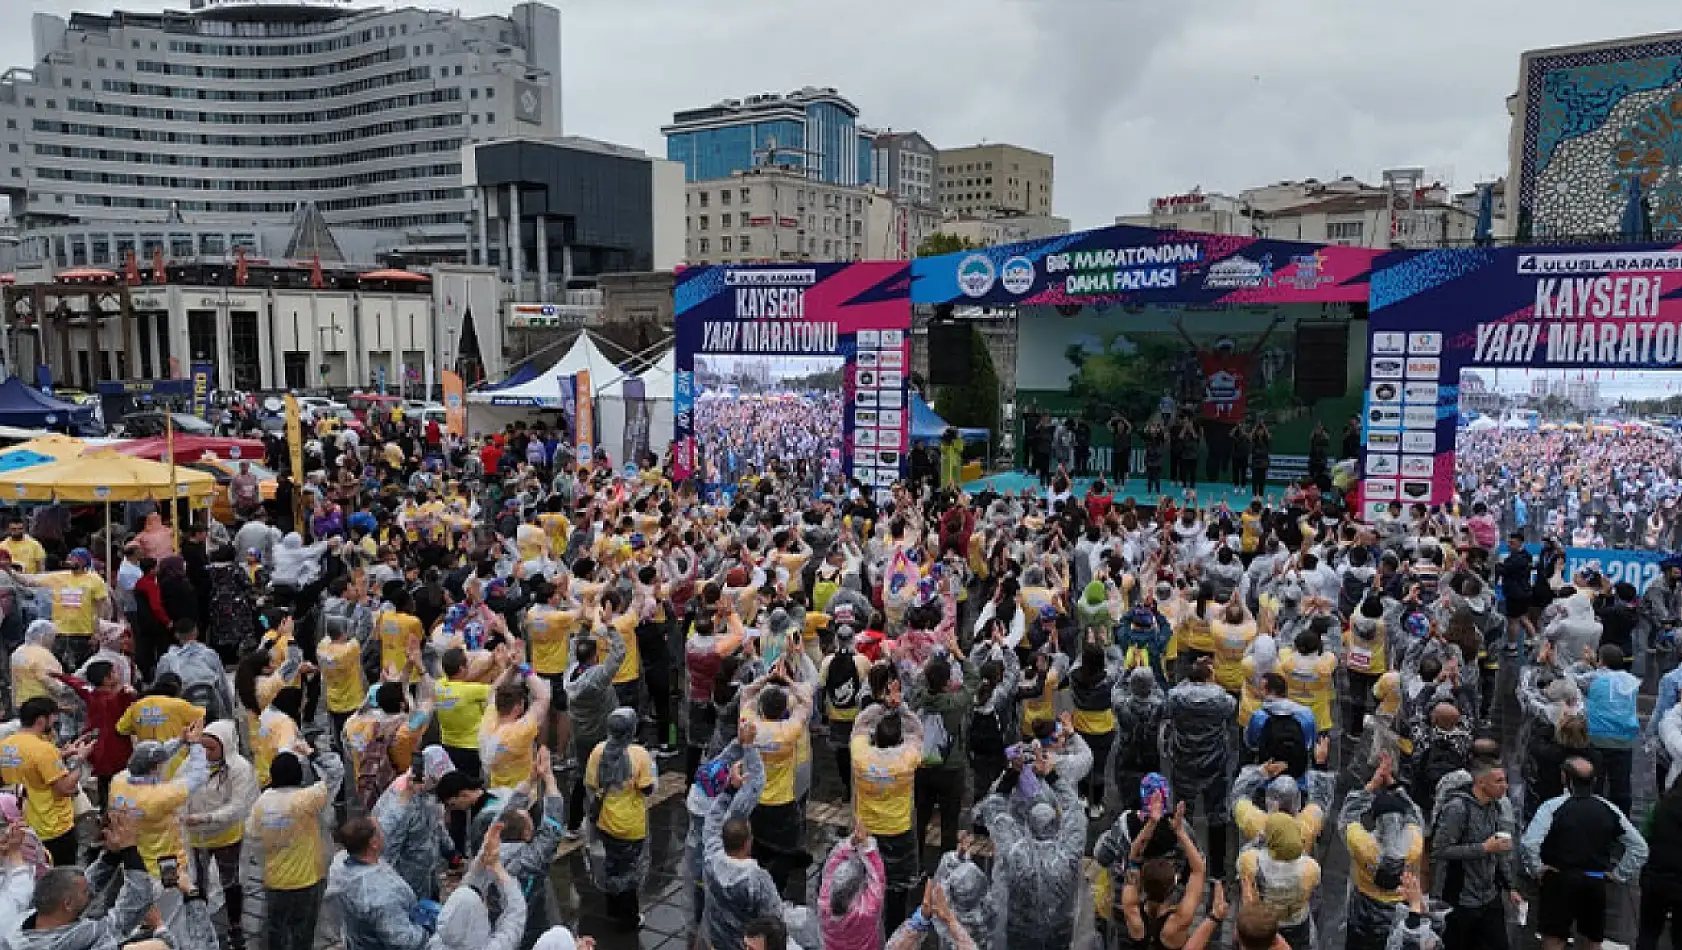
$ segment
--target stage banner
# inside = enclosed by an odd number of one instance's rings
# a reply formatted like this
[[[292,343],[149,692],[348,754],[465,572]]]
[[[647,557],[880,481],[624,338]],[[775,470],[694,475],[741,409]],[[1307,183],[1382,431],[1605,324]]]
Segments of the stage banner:
[[[1052,237],[919,259],[912,263],[912,303],[1008,306],[1027,304],[1074,305],[1108,302],[1196,304],[1305,303],[1365,303],[1372,264],[1381,251],[1367,248],[1323,245],[1237,235],[1221,235],[1120,225]]]
[[[580,465],[590,465],[594,456],[594,415],[592,397],[591,378],[589,370],[581,370],[573,376],[574,383],[575,415],[574,433],[575,443],[575,457]]]
[[[457,372],[445,370],[442,374],[442,384],[443,398],[446,411],[446,429],[449,433],[458,437],[466,437],[467,430],[465,392],[463,381]]]
[[[752,419],[753,425],[780,430],[824,428],[813,437],[809,456],[884,494],[906,471],[910,416],[908,401],[911,314],[909,267],[900,261],[697,267],[679,272],[675,292],[674,475],[681,479],[701,473],[703,483],[722,485],[736,466],[720,468],[720,455],[735,455],[731,425],[713,424],[709,417],[747,381],[737,359],[732,365],[735,383],[713,378],[714,390],[706,390],[697,371],[697,359],[770,357],[764,363],[799,367],[779,379],[784,392],[762,395],[759,403],[778,413],[774,400],[788,401],[787,418],[803,421],[779,425],[775,419]],[[831,420],[817,420],[813,414],[838,400],[840,418],[830,438]],[[836,373],[822,368],[824,360],[840,360]],[[752,454],[763,446],[750,444],[739,447]]]
[[[629,464],[641,465],[641,461],[650,448],[649,427],[649,409],[646,399],[644,380],[638,377],[629,377],[622,383],[622,397],[624,404],[625,429],[623,439],[622,458]]]
[[[1367,384],[1363,410],[1362,512],[1370,521],[1391,502],[1445,504],[1454,497],[1463,371],[1568,370],[1572,371],[1678,369],[1682,358],[1682,249],[1666,246],[1455,249],[1387,254],[1375,267],[1371,282]]]

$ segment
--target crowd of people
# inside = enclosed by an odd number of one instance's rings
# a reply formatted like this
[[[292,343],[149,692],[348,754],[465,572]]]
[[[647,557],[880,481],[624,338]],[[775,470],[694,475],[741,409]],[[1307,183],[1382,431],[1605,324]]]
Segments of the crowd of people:
[[[519,427],[468,443],[378,421],[358,440],[322,432],[297,498],[307,517],[248,504],[235,525],[146,518],[108,575],[73,533],[45,545],[15,521],[0,546],[0,605],[21,624],[9,663],[13,720],[0,731],[0,940],[17,950],[126,946],[290,950],[337,938],[352,950],[547,950],[637,938],[652,873],[681,873],[692,945],[717,950],[893,948],[1502,948],[1515,933],[1538,933],[1549,949],[1604,940],[1612,898],[1639,882],[1638,946],[1655,947],[1682,889],[1682,672],[1655,670],[1656,706],[1644,719],[1631,665],[1682,623],[1682,560],[1643,593],[1494,536],[1490,513],[1395,507],[1371,525],[1350,518],[1322,473],[1274,506],[1199,506],[1195,491],[1148,509],[1104,491],[973,495],[921,483],[886,491],[757,466],[725,500],[668,479],[655,461],[615,470],[604,457],[572,460],[557,433]],[[1638,815],[1635,773],[1643,745],[1653,750],[1658,791],[1649,815]],[[571,848],[583,857],[576,899],[556,894],[552,863]],[[680,852],[654,841],[664,807],[688,830]],[[1329,888],[1322,870],[1336,848],[1348,883]],[[677,772],[682,794],[663,804],[661,772]],[[800,429],[748,413],[762,434]]]
[[[788,479],[810,491],[816,491],[841,473],[843,409],[841,395],[835,392],[780,392],[731,394],[709,391],[701,393],[695,405],[694,427],[699,463],[707,487],[712,491],[736,488],[744,479],[778,470]]]
[[[1554,427],[1532,429],[1494,428],[1460,439],[1455,460],[1460,493],[1470,503],[1483,503],[1505,531],[1519,531],[1530,544],[1553,536],[1575,547],[1673,551],[1682,546],[1682,456],[1669,430],[1569,430]]]

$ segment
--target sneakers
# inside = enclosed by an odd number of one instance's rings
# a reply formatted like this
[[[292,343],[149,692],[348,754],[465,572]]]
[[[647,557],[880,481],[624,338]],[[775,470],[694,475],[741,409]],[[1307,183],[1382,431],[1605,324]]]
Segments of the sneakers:
[[[673,745],[667,744],[662,744],[654,749],[654,755],[659,758],[670,758],[679,755],[681,750]]]
[[[1088,816],[1089,820],[1097,820],[1101,818],[1104,812],[1101,804],[1092,804],[1087,807],[1086,812]]]
[[[570,842],[574,842],[580,840],[581,836],[580,830],[568,828],[563,832],[563,841]]]

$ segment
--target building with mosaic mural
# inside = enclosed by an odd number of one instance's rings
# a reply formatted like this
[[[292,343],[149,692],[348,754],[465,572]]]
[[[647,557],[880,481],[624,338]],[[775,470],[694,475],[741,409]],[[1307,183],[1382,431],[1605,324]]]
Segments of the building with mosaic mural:
[[[1517,92],[1509,102],[1513,123],[1510,142],[1509,213],[1505,220],[1510,236],[1540,242],[1586,240],[1616,236],[1633,179],[1639,180],[1654,232],[1682,232],[1682,31],[1532,51],[1522,55]]]

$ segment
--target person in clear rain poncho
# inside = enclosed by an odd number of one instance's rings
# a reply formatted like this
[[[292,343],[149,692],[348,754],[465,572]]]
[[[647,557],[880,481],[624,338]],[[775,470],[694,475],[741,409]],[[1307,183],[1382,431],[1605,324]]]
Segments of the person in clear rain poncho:
[[[416,768],[399,776],[382,792],[370,815],[379,824],[384,840],[382,857],[409,885],[418,899],[437,900],[445,855],[454,849],[448,835],[446,808],[433,793],[439,779],[455,769],[441,746],[428,746],[416,760]]]
[[[758,749],[750,742],[732,741],[718,756],[698,768],[685,799],[690,821],[685,847],[685,870],[692,899],[692,921],[701,922],[705,901],[705,857],[703,835],[707,819],[714,806],[722,799],[733,813],[729,817],[747,817],[755,806],[764,783],[764,770]],[[738,776],[741,782],[740,789],[734,785]],[[741,762],[740,770],[734,767]]]
[[[427,950],[518,950],[525,925],[527,908],[521,889],[502,865],[500,840],[501,830],[500,824],[492,826],[461,884],[451,895],[439,913],[436,930],[426,944]],[[492,923],[483,893],[494,882],[501,901],[501,912]]]
[[[1000,793],[991,794],[977,808],[977,815],[996,845],[993,883],[995,906],[1004,909],[1003,931],[1006,946],[1016,950],[1052,950],[1072,945],[1077,903],[1086,890],[1080,868],[1086,842],[1087,816],[1080,804],[1074,781],[1060,776],[1052,766],[1051,756],[1041,753],[1030,765],[1022,763],[1050,792],[1050,798],[1032,802],[1025,821],[1013,815],[1010,801]]]
[[[656,788],[656,772],[652,756],[641,746],[633,742],[638,723],[636,711],[623,706],[608,716],[607,739],[592,752],[584,772],[585,784],[590,793],[595,819],[590,825],[592,837],[587,853],[593,880],[607,901],[608,915],[628,930],[638,926],[637,891],[648,873],[649,859],[647,796]]]
[[[762,916],[782,916],[782,901],[770,874],[752,857],[753,833],[747,817],[756,809],[764,783],[764,769],[760,768],[758,778],[748,778],[743,762],[730,767],[729,785],[737,788],[736,792],[722,791],[714,797],[702,831],[705,865],[705,904],[702,930],[711,948],[741,947],[746,926]],[[755,741],[755,726],[749,721],[744,721],[738,734],[744,748]]]
[[[1170,780],[1178,801],[1185,802],[1194,815],[1200,810],[1207,820],[1207,845],[1213,878],[1225,877],[1227,775],[1232,752],[1230,737],[1237,707],[1236,699],[1212,680],[1213,664],[1207,657],[1193,663],[1188,681],[1176,685],[1168,694],[1165,717],[1169,724],[1166,746]]]
[[[875,845],[875,841],[861,823],[856,823],[852,835],[834,847],[824,866],[818,902],[822,947],[826,950],[878,950],[882,947],[881,916],[886,890],[885,871],[882,858]]]
[[[1390,759],[1384,757],[1366,787],[1348,793],[1339,820],[1350,857],[1351,870],[1347,914],[1347,950],[1380,950],[1386,945],[1404,897],[1401,889],[1404,872],[1418,873],[1423,850],[1423,815],[1401,787],[1392,783]]]
[[[957,850],[943,853],[933,878],[934,884],[946,895],[952,919],[935,918],[935,931],[940,938],[942,950],[954,950],[966,938],[975,946],[989,946],[997,931],[998,922],[996,909],[992,901],[992,883],[987,874],[971,857],[971,839],[968,833],[961,833]]]

